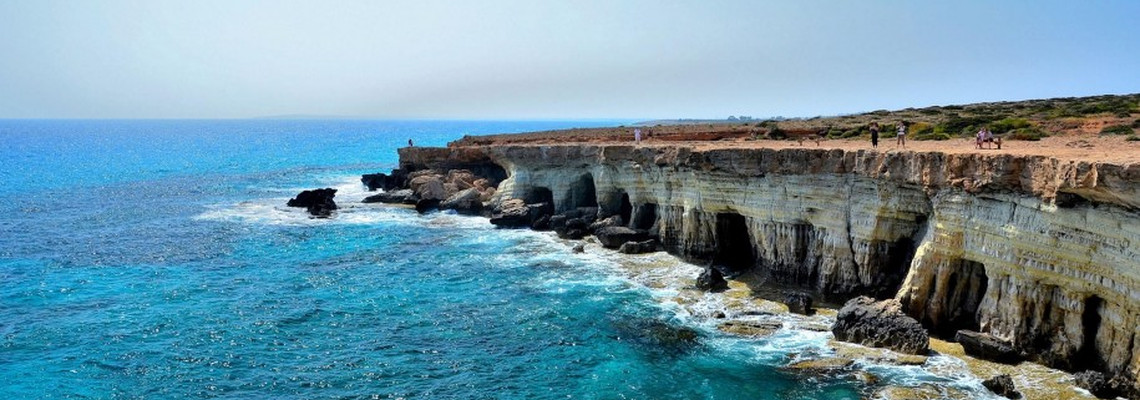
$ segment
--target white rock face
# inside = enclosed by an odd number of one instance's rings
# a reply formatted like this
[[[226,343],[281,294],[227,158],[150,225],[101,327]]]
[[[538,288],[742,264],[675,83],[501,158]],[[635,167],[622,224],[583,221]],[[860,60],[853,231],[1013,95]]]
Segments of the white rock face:
[[[668,251],[691,259],[712,260],[741,269],[753,268],[778,282],[811,287],[827,295],[844,298],[862,294],[899,299],[907,313],[936,333],[952,335],[957,329],[975,329],[1011,341],[1018,348],[1046,364],[1073,369],[1098,369],[1136,380],[1140,364],[1140,163],[1117,165],[1063,161],[1045,157],[1020,157],[998,154],[891,153],[808,149],[725,149],[698,151],[684,146],[581,145],[511,146],[401,150],[401,167],[426,168],[460,161],[482,160],[503,166],[509,177],[499,185],[496,199],[529,198],[548,190],[557,211],[597,205],[602,216],[619,215],[636,227],[653,230]]]

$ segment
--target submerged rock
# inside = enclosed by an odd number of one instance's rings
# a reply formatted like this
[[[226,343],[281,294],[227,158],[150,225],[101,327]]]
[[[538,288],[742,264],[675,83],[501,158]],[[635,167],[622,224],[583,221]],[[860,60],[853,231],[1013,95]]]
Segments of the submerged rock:
[[[929,350],[929,336],[920,323],[902,312],[898,300],[890,299],[877,302],[870,297],[860,296],[849,301],[841,308],[832,327],[832,331],[837,340],[875,347],[881,347],[908,354],[926,354]]]
[[[332,211],[337,209],[337,206],[333,199],[337,190],[330,188],[307,190],[301,192],[294,198],[287,202],[287,206],[305,208],[313,216],[321,218],[327,218],[331,216]]]
[[[562,225],[561,229],[556,230],[560,238],[575,240],[580,240],[588,234],[588,226],[585,221],[579,218],[572,218],[574,219],[565,220]]]
[[[764,322],[742,321],[728,321],[717,326],[717,329],[723,332],[745,336],[758,337],[771,335],[783,327],[783,324],[779,322]]]
[[[1019,399],[1022,397],[1021,393],[1017,391],[1009,374],[1002,374],[983,381],[982,385],[996,394],[1011,399]]]
[[[835,357],[814,359],[798,361],[788,365],[786,368],[812,374],[823,375],[833,375],[838,372],[847,370],[856,362],[852,359]]]
[[[577,243],[579,244],[574,245],[572,249],[573,252],[578,253],[584,253],[585,251],[585,245],[581,243]]]
[[[663,352],[669,354],[683,353],[691,349],[699,343],[699,333],[691,328],[675,325],[652,318],[638,318],[613,319],[614,328],[622,335],[618,339],[631,341],[645,346],[650,350]]]
[[[1019,352],[1008,342],[996,338],[991,335],[967,330],[961,330],[956,333],[955,339],[963,348],[966,354],[982,359],[1009,364],[1014,364],[1020,362],[1023,358]]]

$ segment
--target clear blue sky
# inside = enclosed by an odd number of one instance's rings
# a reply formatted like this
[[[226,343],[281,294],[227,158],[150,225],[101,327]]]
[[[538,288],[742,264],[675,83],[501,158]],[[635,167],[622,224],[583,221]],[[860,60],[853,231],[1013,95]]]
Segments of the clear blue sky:
[[[1140,92],[1140,1],[694,1],[540,0],[299,2],[289,1],[0,1],[0,118],[237,118],[294,114],[391,118],[721,118],[731,115],[806,117],[885,109],[1004,100]]]

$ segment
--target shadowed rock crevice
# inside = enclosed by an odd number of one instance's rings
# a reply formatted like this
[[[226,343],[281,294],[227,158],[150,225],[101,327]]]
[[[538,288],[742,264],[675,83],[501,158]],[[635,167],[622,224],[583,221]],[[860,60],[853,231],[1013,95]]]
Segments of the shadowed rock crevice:
[[[657,221],[657,204],[651,203],[647,203],[637,206],[634,210],[630,227],[636,229],[652,230]]]

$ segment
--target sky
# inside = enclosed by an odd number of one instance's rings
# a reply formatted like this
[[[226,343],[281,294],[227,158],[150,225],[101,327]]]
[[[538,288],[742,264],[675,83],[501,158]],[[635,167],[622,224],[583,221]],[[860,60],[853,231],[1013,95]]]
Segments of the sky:
[[[0,118],[248,118],[291,115],[407,119],[597,119],[724,118],[730,115],[806,117],[934,105],[1140,92],[1140,1],[828,1],[513,0],[255,1],[100,1],[0,0]]]

